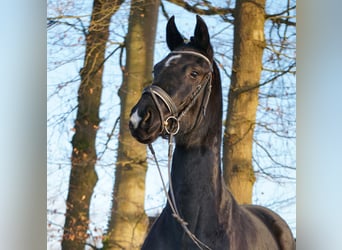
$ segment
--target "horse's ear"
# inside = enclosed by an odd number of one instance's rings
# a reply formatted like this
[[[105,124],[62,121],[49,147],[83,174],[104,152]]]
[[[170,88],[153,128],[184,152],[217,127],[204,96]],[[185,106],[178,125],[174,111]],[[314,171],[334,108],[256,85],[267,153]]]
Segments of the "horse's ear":
[[[206,51],[211,50],[210,38],[209,35],[207,26],[202,18],[198,15],[196,15],[197,22],[196,25],[194,33],[194,42],[196,45],[197,46]]]
[[[180,46],[184,44],[184,40],[182,36],[175,25],[174,16],[172,16],[169,20],[167,24],[166,31],[166,38],[167,44],[169,48],[171,51]]]

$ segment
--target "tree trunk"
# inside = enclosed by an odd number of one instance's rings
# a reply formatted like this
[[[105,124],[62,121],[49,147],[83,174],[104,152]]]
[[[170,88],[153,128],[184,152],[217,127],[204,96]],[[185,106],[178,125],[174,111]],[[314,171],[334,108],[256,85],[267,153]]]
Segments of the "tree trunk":
[[[126,65],[124,71],[123,83],[119,91],[121,102],[120,131],[120,136],[115,178],[113,205],[111,220],[109,224],[108,240],[106,249],[139,249],[145,237],[148,225],[148,219],[144,211],[145,187],[145,179],[147,167],[146,158],[146,146],[136,141],[131,135],[128,127],[130,112],[140,97],[143,88],[152,81],[152,76],[153,56],[158,12],[159,4],[159,0],[135,0],[131,2],[128,33],[126,40]]]
[[[94,0],[91,20],[88,32],[86,36],[86,51],[84,61],[84,67],[80,70],[81,82],[78,93],[78,105],[77,116],[75,122],[75,133],[72,139],[72,145],[71,170],[69,184],[69,190],[67,198],[67,204],[63,238],[62,245],[62,250],[84,250],[89,221],[89,210],[92,193],[97,181],[97,175],[94,168],[97,158],[95,144],[96,135],[100,120],[99,115],[99,111],[102,88],[102,79],[105,50],[109,34],[109,30],[110,18],[117,10],[122,1],[112,1],[108,0],[104,1]]]
[[[265,11],[265,0],[257,0],[253,1],[241,0],[237,0],[235,10],[234,43],[232,76],[228,99],[228,110],[226,119],[224,139],[223,155],[224,177],[227,184],[234,196],[240,204],[251,203],[252,197],[253,185],[255,181],[255,177],[252,164],[252,152],[253,138],[258,102],[259,83],[262,69],[262,63],[263,51],[265,47],[264,33]]]

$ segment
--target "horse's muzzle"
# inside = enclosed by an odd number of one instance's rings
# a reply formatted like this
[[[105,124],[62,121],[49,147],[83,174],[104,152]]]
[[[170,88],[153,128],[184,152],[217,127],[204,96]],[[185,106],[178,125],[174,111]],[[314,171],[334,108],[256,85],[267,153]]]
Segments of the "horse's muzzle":
[[[129,123],[129,128],[132,135],[135,138],[140,142],[146,144],[152,143],[161,133],[160,128],[161,126],[160,122],[159,115],[155,109],[148,107],[142,108],[138,105],[142,103],[138,103],[132,110]]]

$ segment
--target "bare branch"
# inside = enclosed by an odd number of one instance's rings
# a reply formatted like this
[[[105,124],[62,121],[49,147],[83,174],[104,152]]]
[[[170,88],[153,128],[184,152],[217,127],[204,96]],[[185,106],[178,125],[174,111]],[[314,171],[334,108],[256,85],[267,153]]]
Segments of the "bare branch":
[[[166,0],[169,2],[177,5],[192,13],[198,14],[201,15],[223,15],[232,14],[234,13],[234,9],[230,8],[226,8],[216,7],[212,5],[209,1],[202,1],[201,3],[197,3],[193,5],[188,4],[186,1],[180,0]],[[202,6],[200,7],[197,6]],[[201,7],[203,6],[204,8]]]
[[[296,168],[294,167],[288,166],[279,162],[275,160],[266,148],[258,142],[259,141],[254,140],[254,143],[262,149],[273,163],[280,167],[292,170],[296,170]]]
[[[167,12],[163,3],[163,1],[160,2],[161,9],[163,14],[166,19],[167,20],[171,19],[170,18]]]
[[[104,145],[105,145],[105,147],[103,151],[98,153],[98,159],[100,160],[105,153],[108,148],[108,145],[113,136],[117,126],[120,119],[120,115],[116,120],[112,129],[110,133],[108,134],[107,135],[107,139]]]
[[[231,91],[233,91],[235,92],[233,93],[238,95],[255,89],[265,85],[272,82],[278,78],[292,71],[290,70],[296,66],[296,62],[294,62],[294,63],[288,66],[288,68],[282,71],[278,74],[268,80],[261,83],[256,83],[255,85],[244,87],[246,88],[241,88]]]
[[[292,10],[296,9],[296,5],[295,5],[291,7],[290,7],[283,11],[275,14],[268,14],[266,15],[266,19],[271,18],[278,17],[283,15],[287,13],[291,10]]]
[[[257,125],[274,134],[279,137],[287,139],[296,139],[296,137],[295,136],[291,136],[282,134],[275,130],[269,127],[267,123],[257,123]]]
[[[284,14],[289,13],[289,11],[296,9],[296,5],[293,6],[279,13],[275,14],[270,14],[266,15],[266,19],[271,20],[273,23],[278,24],[285,24],[289,26],[296,26],[296,22],[293,22],[288,19],[295,18],[294,16],[288,16],[290,15],[284,16]]]

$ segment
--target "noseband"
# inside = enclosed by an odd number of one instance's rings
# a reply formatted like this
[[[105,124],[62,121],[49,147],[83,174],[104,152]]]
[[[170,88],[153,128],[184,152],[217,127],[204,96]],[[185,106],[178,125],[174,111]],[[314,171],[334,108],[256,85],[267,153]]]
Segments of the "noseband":
[[[178,133],[179,129],[179,122],[182,118],[194,104],[201,92],[207,89],[202,101],[203,116],[205,116],[208,103],[211,91],[211,85],[213,66],[209,59],[205,56],[197,52],[193,51],[174,51],[170,54],[188,54],[197,56],[202,58],[208,63],[210,68],[210,72],[206,74],[204,78],[192,93],[187,97],[188,99],[181,107],[177,108],[177,107],[172,99],[162,88],[158,86],[153,84],[147,87],[143,90],[143,94],[146,93],[151,95],[154,102],[158,110],[161,121],[161,134],[164,130],[168,135],[174,135]],[[165,104],[167,108],[169,113],[165,119],[164,117],[160,103],[158,100],[158,98]]]

